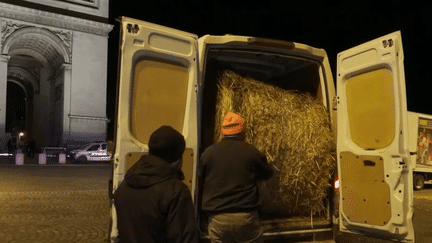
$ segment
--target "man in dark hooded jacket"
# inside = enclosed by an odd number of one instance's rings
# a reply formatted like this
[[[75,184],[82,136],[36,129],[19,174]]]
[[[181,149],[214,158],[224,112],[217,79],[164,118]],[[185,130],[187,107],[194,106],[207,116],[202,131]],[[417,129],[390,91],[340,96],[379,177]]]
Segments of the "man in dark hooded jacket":
[[[118,221],[119,243],[131,243],[176,242],[181,243],[198,242],[198,235],[193,204],[190,192],[186,185],[181,182],[184,177],[179,167],[172,164],[180,159],[185,149],[185,142],[184,137],[170,126],[162,126],[151,135],[149,141],[149,155],[142,156],[140,160],[128,170],[123,181],[116,191],[114,198]]]

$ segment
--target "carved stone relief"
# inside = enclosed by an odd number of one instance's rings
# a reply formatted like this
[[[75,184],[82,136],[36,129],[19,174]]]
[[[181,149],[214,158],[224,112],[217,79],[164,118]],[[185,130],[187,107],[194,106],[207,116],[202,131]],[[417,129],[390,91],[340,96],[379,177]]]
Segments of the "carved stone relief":
[[[93,34],[98,35],[108,36],[108,33],[112,30],[113,26],[108,24],[83,19],[39,10],[32,9],[24,7],[16,8],[15,6],[6,4],[0,4],[0,17],[3,17],[27,22],[37,24],[59,28],[84,32]],[[99,6],[99,0],[62,0],[65,1],[79,3],[82,5],[92,6],[95,7]]]
[[[59,1],[68,2],[77,4],[91,7],[96,8],[100,7],[99,6],[99,0],[57,0]]]
[[[29,26],[24,24],[18,23],[13,23],[12,21],[8,21],[2,20],[2,35],[1,44],[2,46],[6,38],[16,30]]]
[[[1,44],[2,48],[5,41],[10,35],[16,31],[24,28],[31,27],[41,28],[42,27],[37,27],[33,25],[30,25],[17,22],[10,20],[2,20],[2,35]],[[57,36],[62,42],[68,51],[69,59],[72,60],[72,42],[73,34],[71,31],[63,30],[55,30],[48,28],[42,28],[49,31]],[[52,46],[48,46],[45,48],[43,48],[48,50],[53,48]],[[33,44],[38,43],[38,41],[36,40],[32,40]],[[32,41],[29,39],[26,41],[28,43]],[[46,55],[49,56],[54,56],[52,55]],[[52,51],[50,52],[54,51],[56,50],[50,50]]]

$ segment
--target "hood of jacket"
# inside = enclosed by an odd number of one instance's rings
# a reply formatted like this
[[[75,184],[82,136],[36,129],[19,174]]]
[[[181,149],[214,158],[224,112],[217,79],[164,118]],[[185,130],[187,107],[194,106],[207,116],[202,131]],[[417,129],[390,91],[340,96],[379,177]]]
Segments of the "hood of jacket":
[[[140,160],[128,170],[125,176],[125,180],[129,186],[136,188],[147,188],[164,181],[175,178],[182,180],[185,178],[181,170],[164,160],[160,158],[153,155],[146,155],[142,156]]]

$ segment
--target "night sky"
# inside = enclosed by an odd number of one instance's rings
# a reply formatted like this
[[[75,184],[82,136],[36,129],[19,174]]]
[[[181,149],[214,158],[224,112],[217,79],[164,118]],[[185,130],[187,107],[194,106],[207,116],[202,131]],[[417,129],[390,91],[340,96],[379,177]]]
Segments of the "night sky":
[[[114,121],[117,71],[119,24],[115,19],[120,16],[126,16],[174,28],[196,34],[200,37],[206,34],[218,35],[231,34],[277,39],[301,43],[326,50],[328,55],[334,78],[335,79],[337,53],[360,44],[398,30],[401,30],[405,61],[405,75],[407,95],[408,110],[432,115],[432,104],[429,99],[432,88],[432,68],[428,57],[432,56],[432,50],[428,44],[432,37],[432,5],[427,6],[415,4],[411,1],[359,1],[353,5],[352,1],[320,1],[319,5],[311,1],[297,1],[293,4],[288,2],[283,4],[279,0],[252,1],[235,1],[228,1],[208,0],[204,5],[197,0],[189,1],[174,1],[170,0],[158,1],[110,0],[110,16],[109,23],[115,26],[110,34],[109,43],[108,95],[107,116],[111,120],[108,131],[108,139],[112,139]]]

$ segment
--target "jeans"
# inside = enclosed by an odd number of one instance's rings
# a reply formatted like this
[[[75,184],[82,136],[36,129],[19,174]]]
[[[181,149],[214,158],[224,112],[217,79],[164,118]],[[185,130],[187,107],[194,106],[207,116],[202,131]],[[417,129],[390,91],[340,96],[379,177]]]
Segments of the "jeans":
[[[254,212],[225,213],[217,214],[213,215],[209,217],[209,222],[208,229],[210,238],[212,243],[263,243],[261,226],[259,217],[258,212],[254,211]]]

